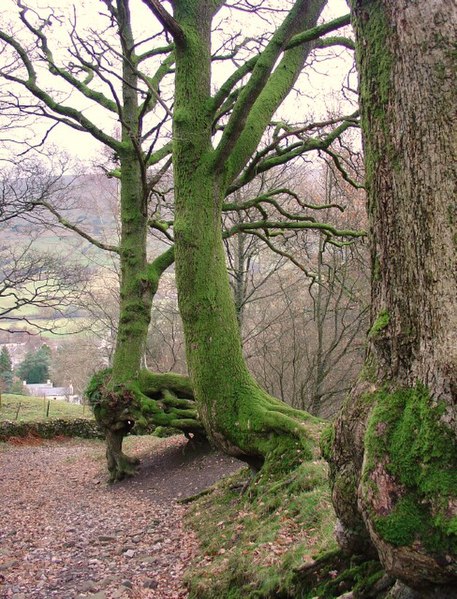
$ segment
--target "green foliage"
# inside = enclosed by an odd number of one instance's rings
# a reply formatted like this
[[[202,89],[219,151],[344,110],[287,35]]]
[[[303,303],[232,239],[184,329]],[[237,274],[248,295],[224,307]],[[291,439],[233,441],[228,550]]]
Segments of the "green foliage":
[[[11,358],[7,348],[4,345],[0,353],[0,392],[10,392],[13,382],[13,374]]]
[[[27,353],[23,361],[19,366],[17,372],[18,377],[30,384],[45,383],[49,378],[49,369],[51,361],[51,350],[47,345],[43,345],[36,351],[31,351]]]
[[[29,396],[30,394],[28,390],[23,384],[21,380],[16,379],[15,381],[14,379],[10,389],[10,393],[16,395]]]
[[[389,515],[375,516],[376,531],[388,541],[396,545],[408,545],[418,538],[429,550],[457,552],[457,533],[456,520],[450,507],[456,500],[457,490],[457,447],[451,433],[440,421],[443,411],[441,405],[434,406],[426,388],[419,385],[415,388],[400,389],[394,392],[380,391],[376,393],[376,405],[371,416],[366,435],[366,449],[368,457],[363,476],[366,484],[370,484],[370,476],[377,463],[385,463],[387,471],[398,482],[400,495]]]

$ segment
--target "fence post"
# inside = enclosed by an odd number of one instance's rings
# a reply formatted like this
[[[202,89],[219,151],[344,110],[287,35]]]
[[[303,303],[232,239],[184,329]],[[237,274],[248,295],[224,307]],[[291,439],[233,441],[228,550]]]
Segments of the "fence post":
[[[50,407],[50,403],[51,403],[49,399],[48,401],[46,414],[46,418],[50,417],[49,416]]]

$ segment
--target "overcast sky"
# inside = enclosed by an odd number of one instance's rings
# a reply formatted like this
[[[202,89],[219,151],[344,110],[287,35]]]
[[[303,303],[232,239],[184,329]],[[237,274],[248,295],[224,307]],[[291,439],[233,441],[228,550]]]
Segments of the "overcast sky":
[[[311,72],[307,71],[300,80],[301,95],[291,95],[281,112],[281,117],[286,118],[288,114],[295,116],[299,112],[303,114],[307,113],[321,119],[325,114],[338,108],[338,91],[345,76],[353,60],[348,52],[336,52],[340,55],[338,59],[316,63]],[[74,156],[79,160],[99,162],[100,147],[96,142],[92,141],[90,135],[76,132],[62,125],[55,130],[50,137],[50,141],[67,153]],[[78,13],[81,13],[80,21],[84,26],[86,19],[90,19],[90,25],[94,26],[94,22],[97,18],[93,10],[98,4],[92,0],[81,0],[78,4]],[[324,14],[324,19],[328,20],[347,13],[348,8],[345,0],[330,0]],[[68,7],[68,16],[71,15],[72,0],[29,0],[28,4],[41,8],[52,5],[57,6],[59,11]],[[140,0],[132,3],[132,10],[140,13],[140,20],[142,24],[150,20],[151,26],[154,21],[154,17],[144,6]],[[116,123],[113,119],[110,123],[104,115],[96,113],[89,106],[86,99],[86,109],[93,119],[104,119],[104,128],[111,133],[116,129]],[[13,0],[1,0],[2,13],[1,18],[3,23],[16,11]],[[248,35],[252,18],[242,13],[237,13],[236,20],[240,20],[244,35]],[[234,19],[228,20],[223,23],[223,28],[238,29],[239,25]],[[53,41],[58,43],[59,30],[56,26]],[[225,79],[225,75],[213,78],[217,87],[218,80]],[[39,131],[43,127],[36,127],[33,131]],[[100,23],[104,22],[100,16]],[[51,81],[55,85],[55,78]]]

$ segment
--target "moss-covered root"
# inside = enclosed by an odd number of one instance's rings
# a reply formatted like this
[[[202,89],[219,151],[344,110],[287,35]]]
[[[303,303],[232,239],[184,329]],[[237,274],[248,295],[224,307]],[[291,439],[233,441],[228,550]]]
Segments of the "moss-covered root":
[[[209,407],[205,405],[200,406],[202,419],[209,437],[216,446],[227,454],[245,462],[256,472],[280,453],[294,452],[299,447],[307,451],[308,459],[312,452],[311,447],[317,443],[317,439],[313,437],[316,427],[320,420],[303,411],[295,409],[270,395],[260,387],[249,375],[246,381],[240,384],[230,380],[225,391],[214,395]]]
[[[330,467],[330,482],[332,493],[332,500],[338,520],[336,528],[336,538],[342,550],[348,555],[369,555],[377,558],[377,553],[372,543],[366,526],[358,506],[358,492],[364,455],[364,439],[368,416],[372,407],[372,403],[370,399],[374,386],[368,382],[360,380],[348,398],[334,424],[329,426],[321,436],[321,450]]]
[[[361,552],[364,547],[374,548],[388,574],[399,579],[412,588],[429,589],[442,594],[447,585],[457,586],[457,446],[455,434],[441,421],[446,409],[435,402],[426,388],[420,385],[414,388],[376,389],[374,385],[360,382],[332,429],[326,431],[321,443],[324,455],[330,464],[333,503],[338,516],[337,537],[339,544],[348,554]]]
[[[297,570],[294,580],[294,592],[291,596],[307,598],[334,598],[338,597],[377,598],[385,597],[387,592],[393,587],[395,580],[386,575],[379,561],[370,559],[365,556],[355,556],[349,557],[341,551],[335,550],[323,554]]]
[[[160,427],[160,431],[182,432],[188,438],[195,436],[199,438],[204,437],[204,430],[198,418],[191,386],[188,378],[173,373],[157,374],[144,371],[134,380],[127,381],[122,384],[114,384],[110,369],[95,374],[89,383],[86,393],[98,424],[105,434],[107,446],[106,456],[111,482],[117,481],[134,474],[139,463],[136,458],[130,458],[122,452],[122,443],[125,436],[131,432],[135,434],[151,433]]]

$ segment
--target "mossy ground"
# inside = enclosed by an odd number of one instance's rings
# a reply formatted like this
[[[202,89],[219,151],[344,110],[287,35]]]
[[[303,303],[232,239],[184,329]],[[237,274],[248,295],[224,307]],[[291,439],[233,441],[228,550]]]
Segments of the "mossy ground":
[[[192,599],[254,599],[274,597],[308,597],[307,591],[301,588],[299,571],[304,565],[313,563],[317,557],[330,552],[337,552],[333,533],[335,517],[331,503],[326,462],[321,457],[314,439],[313,457],[309,460],[307,451],[298,444],[294,455],[277,455],[253,479],[249,470],[245,469],[216,485],[209,494],[204,495],[193,502],[188,513],[188,523],[197,532],[202,550],[188,572],[187,581]],[[316,438],[326,425],[320,423],[315,425]],[[243,491],[243,485],[251,478],[249,486]]]

